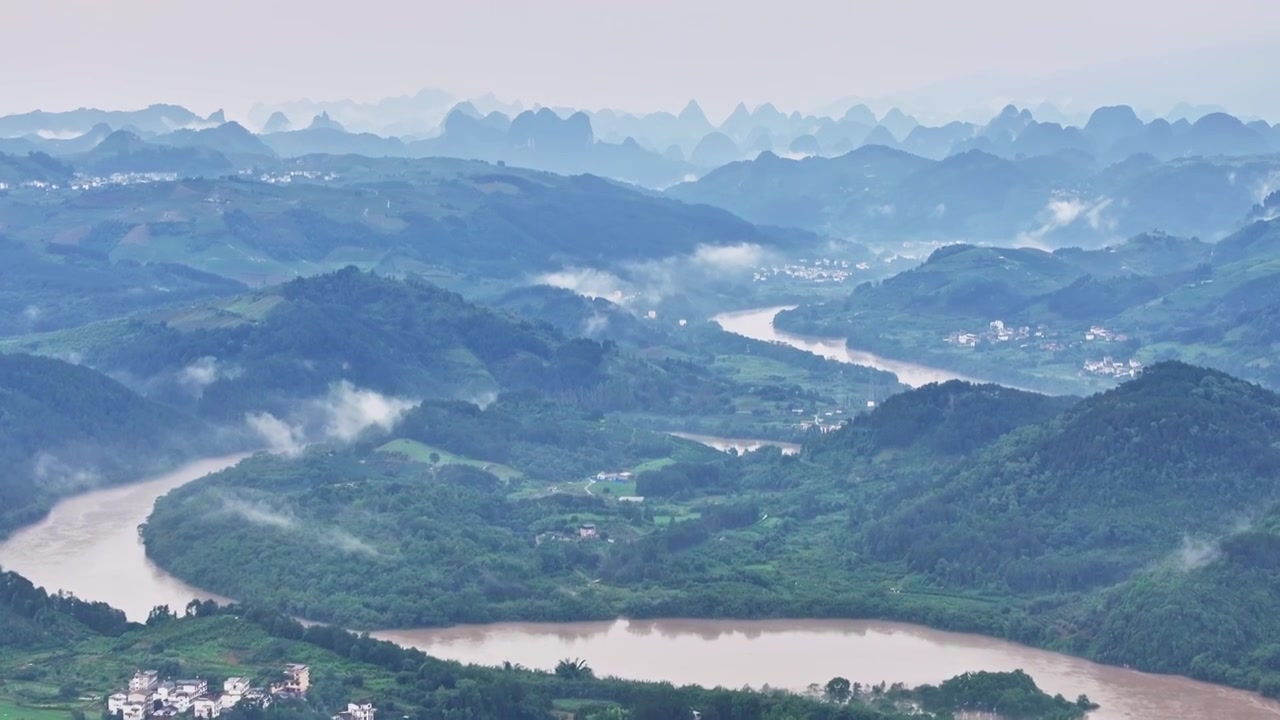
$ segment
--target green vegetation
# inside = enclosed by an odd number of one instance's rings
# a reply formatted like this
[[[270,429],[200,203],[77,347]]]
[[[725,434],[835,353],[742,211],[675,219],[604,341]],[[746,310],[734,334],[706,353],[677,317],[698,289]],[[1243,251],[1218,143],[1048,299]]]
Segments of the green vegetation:
[[[139,668],[158,669],[162,675],[198,675],[216,684],[229,675],[247,676],[260,687],[277,679],[284,663],[303,662],[312,667],[312,687],[302,703],[278,703],[265,713],[244,708],[230,713],[232,720],[315,720],[329,716],[349,701],[370,699],[381,712],[418,720],[450,720],[460,717],[498,720],[549,720],[557,710],[585,720],[665,720],[691,716],[695,709],[707,720],[762,720],[781,717],[802,717],[814,720],[898,720],[909,717],[941,720],[991,692],[952,693],[945,697],[929,686],[824,702],[787,693],[697,688],[599,678],[584,661],[566,658],[551,672],[536,672],[517,667],[485,668],[437,660],[421,652],[326,626],[305,626],[275,613],[245,606],[220,607],[210,602],[191,602],[179,616],[164,607],[154,609],[146,624],[125,623],[120,612],[68,598],[51,597],[12,573],[0,573],[0,682],[0,712],[17,720],[99,716],[109,695]],[[38,633],[16,642],[8,630],[14,618],[41,626]],[[1042,694],[1019,694],[1020,702],[1056,708],[1059,703]],[[910,706],[927,700],[933,714],[915,715]],[[985,687],[1000,686],[999,678],[990,678]],[[1080,713],[1052,717],[1076,718]]]
[[[850,345],[886,356],[947,368],[974,377],[991,378],[1049,392],[1077,393],[1110,387],[1131,359],[1148,364],[1163,360],[1184,360],[1217,368],[1280,389],[1280,366],[1273,361],[1280,282],[1280,220],[1256,222],[1213,246],[1156,233],[1140,235],[1123,244],[1097,251],[1012,249],[955,245],[936,250],[922,266],[879,283],[861,285],[845,298],[781,313],[777,325],[793,332],[850,338]],[[1085,368],[1106,358],[1122,363],[1124,368]]]
[[[505,482],[518,479],[522,476],[521,472],[503,464],[484,461],[453,454],[436,447],[413,440],[401,438],[393,440],[378,448],[380,452],[401,455],[415,462],[431,464],[448,465],[458,464],[477,468],[492,474]]]
[[[192,442],[203,426],[173,410],[143,399],[120,384],[92,370],[53,359],[22,355],[0,355],[0,535],[41,518],[58,498],[104,483],[120,482],[173,463],[189,454],[195,445],[204,445],[203,450],[214,450],[216,442]]]
[[[304,616],[366,626],[528,619],[635,617],[877,617],[982,633],[1160,671],[1185,673],[1273,693],[1280,686],[1263,638],[1242,629],[1272,606],[1267,547],[1273,536],[1239,535],[1236,526],[1251,510],[1280,499],[1270,480],[1280,469],[1280,397],[1220,373],[1169,362],[1151,367],[1142,378],[1082,401],[954,382],[903,393],[836,432],[811,437],[799,457],[768,449],[740,456],[680,457],[675,454],[633,478],[642,503],[620,502],[597,482],[591,495],[535,468],[540,452],[487,456],[526,473],[510,483],[466,466],[388,463],[386,452],[317,452],[296,460],[264,458],[186,487],[160,502],[144,533],[149,553],[163,566],[214,591],[275,605]],[[437,407],[421,410],[397,433],[466,457],[480,457],[484,436]],[[1174,624],[1192,601],[1221,623]],[[548,425],[534,420],[491,446],[522,448],[520,437]],[[552,424],[570,429],[558,446],[592,448],[591,434],[578,441],[567,416]],[[229,556],[263,558],[270,565],[249,569],[217,560]],[[504,426],[502,401],[486,412],[492,427]],[[423,426],[449,430],[441,436],[415,436]],[[1209,634],[1237,626],[1228,642]],[[537,418],[537,411],[511,408],[514,416]],[[1272,533],[1267,519],[1250,532]],[[1207,610],[1219,593],[1233,598]],[[588,523],[598,535],[579,537]],[[559,477],[575,477],[570,462]]]

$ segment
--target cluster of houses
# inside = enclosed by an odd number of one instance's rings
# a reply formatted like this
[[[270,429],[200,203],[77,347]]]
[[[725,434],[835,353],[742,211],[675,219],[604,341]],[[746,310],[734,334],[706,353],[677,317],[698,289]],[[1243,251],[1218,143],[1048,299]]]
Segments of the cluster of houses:
[[[1128,335],[1121,333],[1117,333],[1103,326],[1093,325],[1085,335],[1086,342],[1093,342],[1097,341],[1104,342],[1125,342],[1129,339]]]
[[[980,343],[991,343],[1010,342],[1030,339],[1033,335],[1032,327],[1026,326],[1015,327],[1007,325],[1003,320],[992,320],[986,329],[978,332],[952,331],[945,340],[949,343],[964,347],[975,347]],[[1033,333],[1035,337],[1044,337],[1045,329],[1039,329]]]
[[[802,258],[798,263],[779,266],[754,268],[753,275],[753,282],[765,282],[774,277],[780,276],[792,279],[815,283],[843,283],[853,276],[855,270],[870,270],[870,264],[863,262],[858,264],[852,269],[849,261],[826,258],[811,261]]]
[[[107,713],[123,720],[143,720],[147,718],[173,718],[189,712],[196,718],[214,718],[242,703],[249,703],[266,708],[275,699],[293,699],[304,698],[310,686],[310,667],[300,664],[287,664],[284,669],[284,680],[273,684],[267,689],[254,688],[249,678],[233,677],[224,681],[221,692],[211,691],[207,679],[161,680],[156,670],[138,671],[130,680],[127,689],[108,696]],[[354,716],[351,720],[373,720],[371,713],[367,718]]]
[[[1130,378],[1135,378],[1142,374],[1143,368],[1143,363],[1135,358],[1124,361],[1114,360],[1110,355],[1098,360],[1086,360],[1083,366],[1084,372],[1091,374],[1121,379]]]

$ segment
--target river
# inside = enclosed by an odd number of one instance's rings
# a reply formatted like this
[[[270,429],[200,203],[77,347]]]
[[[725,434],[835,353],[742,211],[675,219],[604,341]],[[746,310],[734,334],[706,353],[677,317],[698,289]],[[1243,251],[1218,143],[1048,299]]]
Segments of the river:
[[[712,318],[726,331],[760,341],[783,343],[836,361],[861,365],[895,373],[903,384],[914,387],[936,382],[940,383],[955,379],[977,382],[982,381],[946,370],[904,361],[887,358],[868,352],[849,348],[846,341],[841,338],[825,338],[791,334],[775,329],[774,319],[780,312],[793,309],[797,306],[778,306],[718,314]]]
[[[968,670],[1027,670],[1044,689],[1071,697],[1083,692],[1102,705],[1091,720],[1146,720],[1231,718],[1235,720],[1280,720],[1280,705],[1251,694],[1173,676],[1149,675],[979,636],[942,632],[918,626],[876,621],[802,620],[742,621],[683,620],[619,621],[601,623],[506,624],[438,629],[383,631],[376,635],[450,659],[491,664],[509,661],[535,668],[550,668],[563,657],[583,657],[598,673],[630,678],[737,687],[766,685],[799,690],[839,675],[857,682],[935,683]],[[0,545],[0,566],[17,571],[50,590],[65,589],[85,599],[105,601],[124,610],[132,620],[144,620],[151,607],[164,603],[179,611],[192,598],[222,599],[173,579],[147,560],[136,530],[160,496],[189,481],[236,463],[242,454],[193,462],[171,473],[128,486],[98,490],[60,502],[45,520],[18,532]]]

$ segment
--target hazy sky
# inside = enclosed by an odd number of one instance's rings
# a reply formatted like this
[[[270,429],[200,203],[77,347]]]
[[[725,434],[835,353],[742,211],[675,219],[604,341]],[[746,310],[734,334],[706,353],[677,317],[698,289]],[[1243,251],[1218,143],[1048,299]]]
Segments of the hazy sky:
[[[223,106],[234,117],[256,102],[295,99],[374,99],[434,86],[465,96],[494,91],[502,98],[591,108],[676,109],[695,96],[715,119],[743,99],[751,105],[768,100],[785,109],[810,109],[841,97],[879,97],[958,78],[978,79],[989,73],[1035,78],[1128,60],[1238,43],[1280,42],[1280,0],[1074,0],[1068,3],[1027,0],[489,0],[4,0],[0,23],[0,112],[92,106],[127,109],[161,101],[185,104],[203,114]],[[1195,102],[1222,102],[1216,97],[1192,97]]]

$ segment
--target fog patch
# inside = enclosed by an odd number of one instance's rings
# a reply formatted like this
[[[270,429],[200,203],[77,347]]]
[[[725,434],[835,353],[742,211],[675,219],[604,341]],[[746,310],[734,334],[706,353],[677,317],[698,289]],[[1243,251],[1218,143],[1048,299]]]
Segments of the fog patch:
[[[240,372],[239,368],[232,367],[211,356],[205,356],[194,361],[178,372],[178,382],[183,391],[195,398],[200,398],[207,387],[222,379],[231,379],[239,376]]]
[[[607,330],[609,325],[609,318],[602,314],[594,312],[591,316],[585,319],[581,332],[581,336],[591,338],[599,336]]]
[[[1188,572],[1204,567],[1220,557],[1220,551],[1216,543],[1195,539],[1184,535],[1181,546],[1175,554],[1174,561],[1175,565],[1179,571]]]
[[[559,271],[535,277],[535,284],[542,284],[569,290],[589,298],[604,298],[617,302],[633,293],[630,285],[619,277],[609,272],[592,268],[567,267]]]
[[[408,399],[385,396],[375,391],[357,388],[348,381],[343,380],[333,387],[328,398],[321,402],[320,410],[329,416],[324,429],[327,438],[344,442],[353,440],[369,428],[376,427],[386,431],[392,428],[417,402]]]
[[[744,270],[758,266],[764,260],[764,251],[759,245],[747,243],[728,246],[719,246],[701,245],[696,248],[692,256],[693,260],[698,263],[711,266],[715,268]]]
[[[374,391],[357,387],[344,379],[330,387],[329,395],[302,403],[294,412],[283,418],[269,412],[248,413],[245,417],[246,425],[265,443],[271,452],[291,456],[297,455],[309,444],[316,442],[351,442],[370,429],[390,430],[418,401],[409,399],[389,396]]]
[[[63,494],[79,492],[95,487],[101,483],[102,475],[96,468],[69,463],[51,453],[41,451],[32,458],[32,477],[44,488]]]
[[[348,532],[340,529],[333,529],[321,535],[322,540],[344,552],[367,555],[376,558],[382,554],[370,544]]]
[[[245,421],[248,427],[263,441],[270,452],[287,456],[296,456],[301,452],[305,445],[303,429],[299,426],[291,425],[272,414],[267,412],[245,414]]]
[[[224,497],[222,501],[223,510],[237,516],[251,524],[287,530],[295,528],[298,524],[296,519],[291,516],[273,510],[259,503],[251,503],[236,498]]]
[[[40,319],[43,314],[42,309],[38,306],[33,304],[24,308],[22,315],[25,320],[29,322],[34,322]]]
[[[359,554],[376,557],[382,554],[370,544],[347,531],[336,528],[323,528],[300,521],[297,517],[290,513],[280,511],[260,502],[253,502],[230,496],[222,496],[221,501],[221,510],[253,525],[283,531],[287,533],[304,535],[318,543],[333,547],[343,552]]]
[[[1114,201],[1106,196],[1088,201],[1076,196],[1058,196],[1050,199],[1039,215],[1041,225],[1035,229],[1018,235],[1017,241],[1019,245],[1048,249],[1043,241],[1046,236],[1083,220],[1091,230],[1100,232],[1114,230],[1117,222],[1105,214]]]

